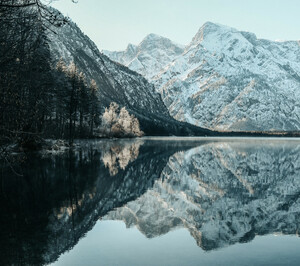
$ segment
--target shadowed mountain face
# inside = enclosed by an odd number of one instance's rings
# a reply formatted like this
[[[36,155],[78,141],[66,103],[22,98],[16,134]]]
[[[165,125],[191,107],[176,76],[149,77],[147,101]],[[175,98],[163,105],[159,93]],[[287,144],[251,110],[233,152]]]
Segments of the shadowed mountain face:
[[[287,234],[297,234],[299,229],[300,207],[300,143],[295,140],[267,140],[261,141],[237,139],[232,141],[224,139],[211,141],[197,140],[153,140],[142,139],[127,141],[99,141],[81,142],[81,146],[70,152],[51,154],[32,154],[14,170],[24,176],[17,176],[11,172],[9,168],[2,167],[0,187],[0,265],[37,265],[46,264],[57,260],[60,255],[74,247],[94,226],[99,219],[112,220],[123,220],[127,226],[136,226],[146,237],[151,238],[165,234],[172,230],[182,227],[186,228],[195,239],[198,245],[205,250],[212,250],[240,242],[248,242],[258,235],[278,233]]]
[[[67,25],[55,29],[56,33],[48,32],[47,41],[49,44],[51,56],[54,64],[61,58],[68,64],[74,61],[79,71],[85,75],[88,81],[95,80],[99,89],[98,95],[103,106],[107,106],[112,102],[116,102],[122,107],[124,106],[140,120],[141,128],[147,135],[203,135],[209,131],[186,123],[179,122],[170,116],[168,110],[161,99],[161,95],[155,91],[154,85],[148,82],[144,77],[124,66],[111,60],[105,55],[100,52],[92,40],[81,31],[76,24],[70,21]]]

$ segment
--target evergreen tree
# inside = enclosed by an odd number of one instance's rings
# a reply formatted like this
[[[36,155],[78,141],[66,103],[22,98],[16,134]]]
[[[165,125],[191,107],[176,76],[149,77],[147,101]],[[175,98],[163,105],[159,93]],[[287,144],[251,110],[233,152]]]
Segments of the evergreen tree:
[[[90,136],[93,136],[94,132],[94,127],[97,122],[97,118],[99,110],[99,102],[97,94],[98,92],[98,88],[96,83],[95,80],[92,80],[90,84],[89,103],[89,107],[90,107],[89,111],[90,115],[90,123],[89,121],[90,127]]]
[[[78,106],[79,83],[78,72],[77,68],[74,62],[70,62],[72,63],[68,66],[67,75],[69,82],[69,84],[67,94],[67,101],[68,117],[69,125],[68,123],[69,129],[69,137],[68,135],[70,145],[73,144],[74,139],[75,135],[75,128],[77,116]]]
[[[89,105],[89,99],[88,90],[85,77],[83,73],[81,72],[80,71],[78,78],[79,92],[78,96],[79,112],[79,137],[84,137],[84,129],[83,131],[84,126],[84,122],[86,119],[88,114],[89,108],[88,103]]]

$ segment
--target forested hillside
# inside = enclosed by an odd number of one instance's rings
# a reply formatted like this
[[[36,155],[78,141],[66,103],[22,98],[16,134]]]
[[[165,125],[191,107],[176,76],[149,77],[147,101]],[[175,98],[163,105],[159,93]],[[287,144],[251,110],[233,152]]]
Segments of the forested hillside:
[[[76,25],[56,10],[45,5],[40,1],[18,1],[0,0],[0,89],[0,144],[17,142],[21,147],[31,149],[38,149],[43,138],[61,138],[68,139],[71,145],[74,138],[140,136],[144,133],[148,135],[191,134],[202,134],[206,132],[199,128],[178,122],[171,118],[159,95],[154,90],[153,85],[149,84],[142,76],[110,60],[99,52],[97,48],[89,38],[83,34]],[[115,102],[113,113],[109,113],[111,102]]]

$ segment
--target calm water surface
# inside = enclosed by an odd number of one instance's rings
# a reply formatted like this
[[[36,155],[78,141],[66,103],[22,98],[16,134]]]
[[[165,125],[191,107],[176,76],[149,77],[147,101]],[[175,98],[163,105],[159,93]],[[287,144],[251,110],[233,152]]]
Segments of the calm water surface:
[[[234,138],[206,139],[197,138],[181,139],[174,138],[160,139],[147,139],[112,141],[84,141],[73,151],[30,154],[14,167],[14,171],[22,175],[17,175],[8,167],[1,167],[0,216],[0,265],[204,265],[300,265],[300,240],[298,233],[300,226],[300,139],[254,139]]]

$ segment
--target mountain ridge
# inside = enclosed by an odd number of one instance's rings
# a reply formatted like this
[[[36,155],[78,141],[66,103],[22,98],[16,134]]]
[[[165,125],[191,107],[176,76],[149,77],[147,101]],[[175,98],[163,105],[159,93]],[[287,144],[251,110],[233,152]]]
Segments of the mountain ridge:
[[[147,79],[151,79],[158,69],[160,69],[167,64],[171,62],[180,54],[184,51],[184,46],[171,41],[167,38],[153,33],[149,33],[138,45],[129,44],[125,51],[110,52],[106,50],[102,50],[102,52],[113,60],[124,65],[146,77]]]
[[[153,70],[151,66],[147,71],[151,72],[144,76],[155,85],[156,90],[160,92],[171,116],[177,120],[187,122],[201,127],[219,131],[298,131],[300,127],[300,120],[298,114],[300,110],[300,62],[300,41],[292,41],[278,42],[257,38],[254,33],[237,30],[233,28],[210,22],[206,22],[198,31],[182,53],[160,69]],[[132,70],[138,70],[129,65]]]
[[[53,56],[53,61],[54,65],[61,57],[68,65],[73,60],[79,71],[83,72],[88,81],[94,79],[98,85],[99,91],[98,95],[104,107],[108,106],[112,101],[118,103],[121,107],[125,106],[129,112],[135,115],[140,120],[141,128],[147,135],[198,135],[209,134],[208,130],[203,129],[177,121],[171,117],[160,96],[156,91],[153,84],[150,84],[144,77],[124,66],[111,60],[105,55],[100,52],[92,40],[80,30],[75,23],[70,20],[67,24],[55,29],[56,33],[52,32],[48,32],[50,51]]]

